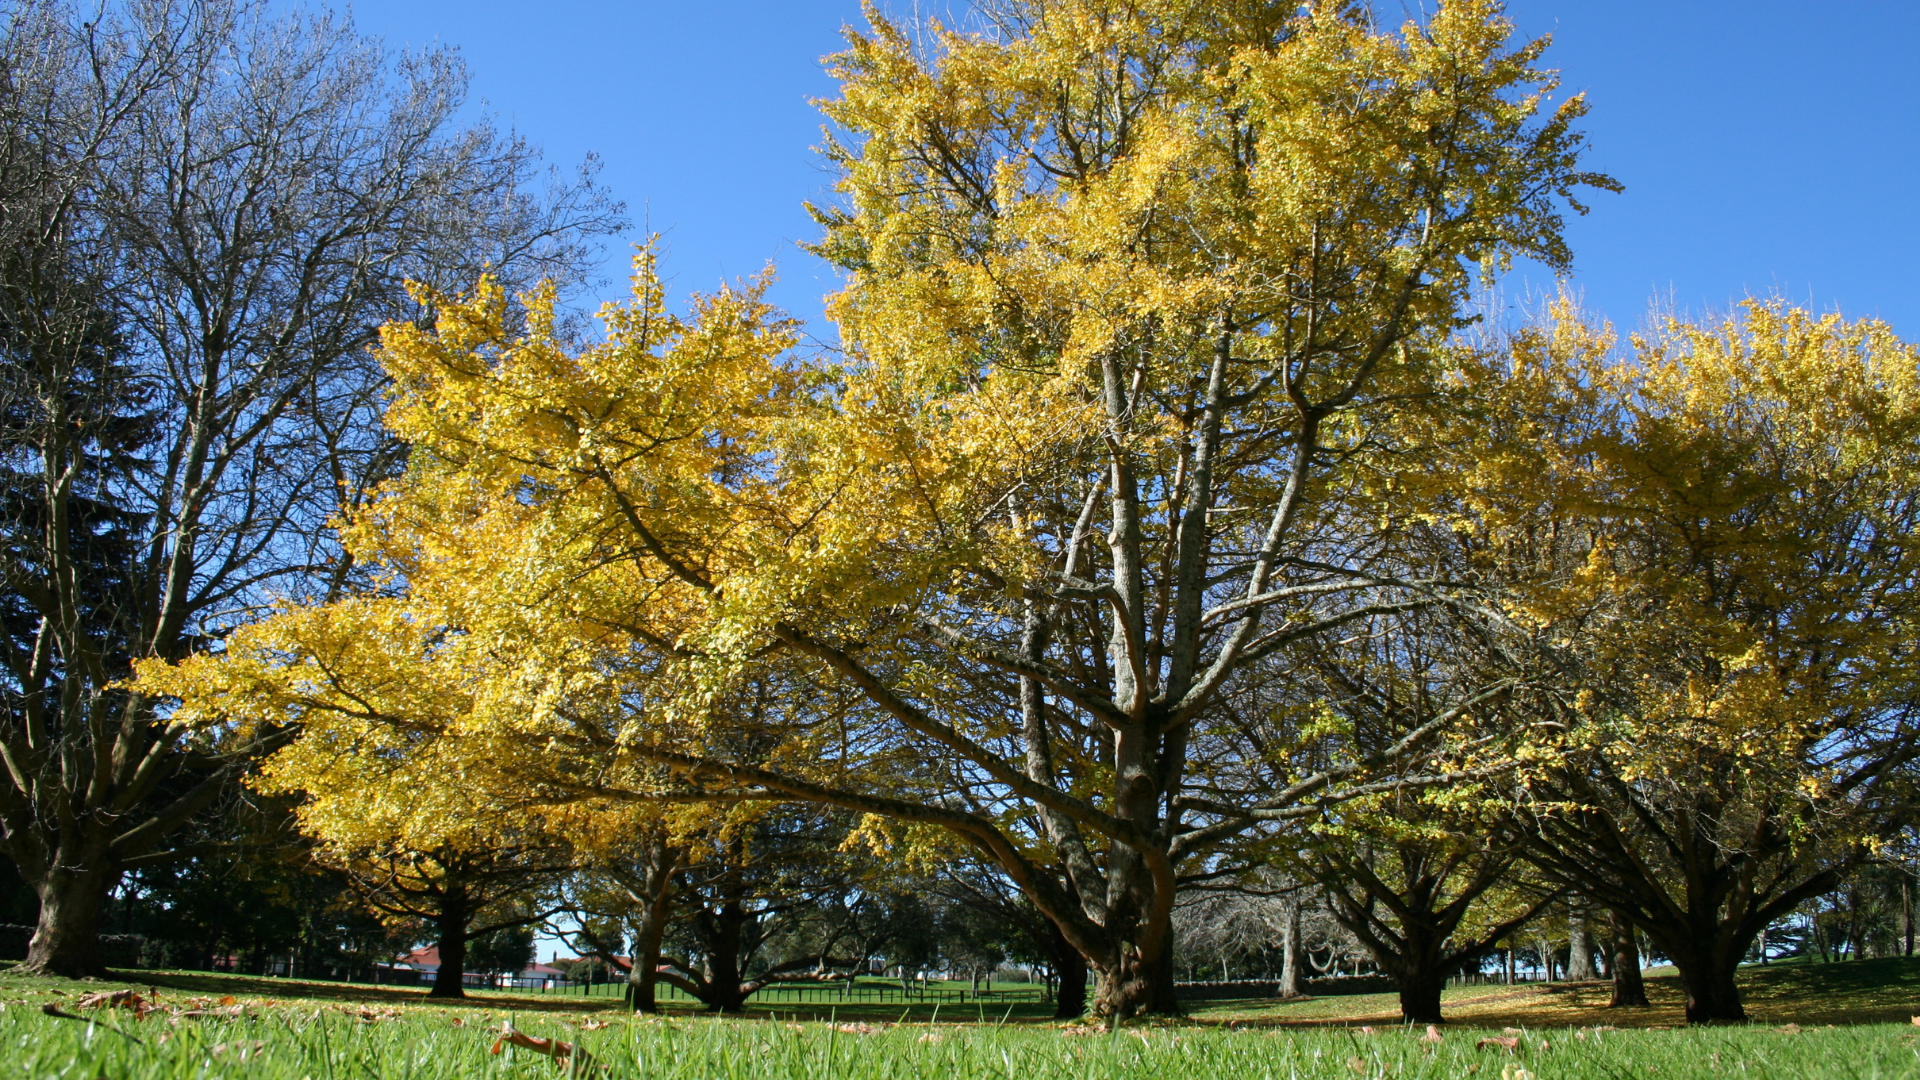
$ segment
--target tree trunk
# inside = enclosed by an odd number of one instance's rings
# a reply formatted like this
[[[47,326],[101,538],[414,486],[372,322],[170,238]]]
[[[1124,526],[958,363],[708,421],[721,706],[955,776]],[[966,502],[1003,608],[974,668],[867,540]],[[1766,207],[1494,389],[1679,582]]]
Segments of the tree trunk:
[[[1915,929],[1911,897],[1911,881],[1903,875],[1902,880],[1902,912],[1904,931],[1904,955],[1910,957],[1914,954]]]
[[[732,1014],[742,1013],[748,994],[744,991],[739,959],[743,933],[752,916],[736,902],[729,902],[708,919],[709,932],[702,943],[707,953],[704,963],[707,995],[703,1002],[708,1011]]]
[[[443,894],[437,918],[439,964],[432,987],[427,996],[436,999],[464,999],[464,981],[468,923],[470,916],[467,893],[463,886],[449,885]]]
[[[1566,970],[1566,979],[1571,982],[1593,981],[1599,977],[1595,967],[1593,940],[1589,928],[1589,908],[1585,898],[1576,896],[1570,900],[1568,912],[1569,926],[1569,952]]]
[[[636,1013],[654,1014],[659,1012],[657,1001],[658,970],[667,914],[667,900],[663,897],[643,908],[640,931],[635,941],[632,967],[628,974],[628,1003]]]
[[[654,1014],[659,1012],[657,1000],[658,969],[664,933],[669,912],[671,879],[670,866],[660,866],[660,872],[647,882],[648,892],[643,898],[639,932],[634,943],[633,962],[628,975],[628,1002],[636,1013]]]
[[[1301,961],[1301,912],[1299,900],[1296,895],[1286,902],[1282,939],[1283,965],[1276,995],[1284,999],[1302,996]]]
[[[40,912],[25,962],[17,970],[28,973],[76,978],[96,977],[106,974],[98,953],[99,916],[113,877],[104,870],[104,857],[78,859],[80,869],[67,869],[64,859],[56,859],[56,868],[34,885],[40,901]]]
[[[1086,988],[1088,967],[1085,957],[1075,948],[1052,920],[1043,918],[1045,937],[1039,944],[1043,947],[1052,967],[1057,985],[1055,1019],[1080,1019],[1088,1009]]]
[[[1703,949],[1698,957],[1675,958],[1687,996],[1686,1017],[1689,1024],[1739,1022],[1747,1019],[1735,982],[1736,964],[1723,962],[1720,958],[1711,956],[1709,950]]]
[[[1122,946],[1119,963],[1100,972],[1096,1011],[1112,1023],[1118,1023],[1139,1015],[1149,1014],[1169,1016],[1179,1015],[1180,1008],[1175,990],[1174,972],[1169,949],[1163,949],[1157,959],[1145,960],[1131,946]]]
[[[1419,1023],[1436,1024],[1443,1023],[1441,1000],[1445,982],[1444,974],[1435,970],[1406,974],[1395,978],[1399,986],[1398,993],[1403,1023],[1412,1024]]]
[[[1643,1008],[1649,1006],[1641,970],[1639,952],[1633,925],[1617,912],[1609,912],[1612,935],[1612,951],[1610,963],[1613,973],[1613,993],[1609,1008]]]

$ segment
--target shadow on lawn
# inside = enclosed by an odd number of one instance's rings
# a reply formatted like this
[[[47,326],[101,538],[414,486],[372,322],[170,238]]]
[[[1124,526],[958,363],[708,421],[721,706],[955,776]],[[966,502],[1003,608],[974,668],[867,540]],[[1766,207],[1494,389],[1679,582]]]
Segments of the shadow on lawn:
[[[119,970],[110,973],[109,979],[138,987],[159,987],[193,995],[277,998],[394,1006],[424,1004],[523,1011],[598,1012],[621,1008],[621,999],[528,995],[494,992],[472,994],[462,999],[429,999],[425,988],[385,986],[374,984],[259,977],[186,971]]]
[[[1739,981],[1751,1024],[1798,1026],[1906,1023],[1920,1012],[1920,959],[1902,957],[1831,963],[1784,963],[1743,968]],[[1646,977],[1650,1008],[1610,1009],[1611,984],[1605,981],[1451,990],[1443,1000],[1443,1013],[1451,1025],[1464,1028],[1552,1028],[1604,1026],[1642,1028],[1684,1027],[1684,988],[1676,975]],[[1401,1020],[1394,995],[1369,995],[1355,998],[1235,1003],[1194,1017],[1202,1023],[1289,1027],[1397,1026]]]
[[[1740,978],[1747,1010],[1754,1024],[1808,1026],[1906,1022],[1920,1013],[1920,957],[1827,963],[1785,963],[1744,968]],[[1442,1003],[1450,1025],[1463,1029],[1519,1027],[1533,1029],[1603,1026],[1649,1028],[1684,1026],[1684,993],[1677,976],[1648,976],[1650,1009],[1611,1009],[1609,982],[1450,989]],[[435,1005],[502,1011],[574,1014],[626,1012],[622,999],[486,991],[457,1002],[427,998],[423,988],[254,977],[196,971],[115,971],[110,980],[138,988],[157,987],[188,995],[258,997],[382,1006]],[[1390,993],[1335,998],[1191,1003],[1190,1021],[1209,1026],[1306,1027],[1399,1026],[1398,1000]],[[746,1016],[753,1019],[863,1022],[1041,1024],[1053,1022],[1051,1005],[1025,1002],[1010,1006],[860,1002],[791,1004],[749,1001]],[[665,1012],[678,1018],[708,1015],[692,1003],[671,1002]]]
[[[110,973],[109,980],[135,987],[157,987],[191,995],[216,997],[224,995],[391,1006],[439,1005],[522,1012],[581,1013],[627,1012],[623,1000],[618,996],[588,997],[485,991],[458,1000],[430,999],[423,988],[180,971],[121,970]],[[1035,1023],[1053,1020],[1051,1004],[1021,1003],[1009,1006],[882,1002],[806,1003],[759,1002],[749,999],[744,1017],[751,1019],[923,1023],[938,1019],[946,1022]],[[710,1015],[692,1002],[666,1001],[663,1014],[678,1017]]]

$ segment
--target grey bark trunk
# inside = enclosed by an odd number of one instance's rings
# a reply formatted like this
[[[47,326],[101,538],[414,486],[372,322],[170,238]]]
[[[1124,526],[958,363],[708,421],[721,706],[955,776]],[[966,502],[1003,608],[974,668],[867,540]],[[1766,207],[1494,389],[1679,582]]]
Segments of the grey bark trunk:
[[[1593,940],[1589,927],[1589,906],[1584,898],[1576,896],[1569,902],[1569,952],[1566,971],[1567,981],[1591,981],[1599,978],[1595,965],[1595,953]]]
[[[1302,996],[1301,959],[1301,912],[1298,897],[1288,899],[1285,910],[1282,940],[1283,964],[1277,995],[1282,998]]]

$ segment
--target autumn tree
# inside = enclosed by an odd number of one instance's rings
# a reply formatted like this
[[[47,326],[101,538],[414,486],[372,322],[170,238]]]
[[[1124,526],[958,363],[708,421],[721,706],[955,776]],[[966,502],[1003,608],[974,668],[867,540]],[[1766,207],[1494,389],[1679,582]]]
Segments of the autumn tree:
[[[674,879],[687,855],[686,840],[668,819],[646,807],[637,816],[629,806],[612,806],[590,811],[584,822],[589,826],[571,837],[583,852],[575,873],[565,889],[570,913],[578,929],[571,935],[579,952],[601,958],[605,964],[617,966],[616,956],[628,955],[627,1000],[637,1013],[658,1013],[657,991],[659,963],[672,906]]]
[[[1239,670],[1378,610],[1377,512],[1359,513],[1376,449],[1395,442],[1393,412],[1429,385],[1433,344],[1461,322],[1473,264],[1526,253],[1563,266],[1559,210],[1581,185],[1610,183],[1577,170],[1577,98],[1542,116],[1541,42],[1510,50],[1507,27],[1492,4],[1446,4],[1430,22],[1384,31],[1357,5],[996,5],[982,34],[935,30],[929,50],[883,19],[832,62],[843,92],[827,105],[844,201],[819,213],[828,233],[818,248],[850,273],[832,310],[853,353],[838,415],[790,454],[791,540],[755,574],[717,573],[664,549],[661,561],[699,589],[760,600],[753,631],[865,694],[884,722],[872,736],[941,764],[946,792],[931,800],[700,758],[737,782],[956,831],[1000,864],[1102,974],[1101,1012],[1175,1011],[1167,937],[1180,864],[1307,797],[1324,798],[1363,769],[1343,763],[1231,812],[1191,813],[1182,803],[1189,754]],[[1007,820],[1037,822],[1035,833],[1005,831]]]
[[[365,902],[394,921],[427,925],[439,960],[429,998],[463,999],[469,947],[476,940],[533,926],[552,914],[551,891],[571,863],[565,846],[531,831],[521,844],[501,837],[452,836],[433,847],[403,847],[392,843],[355,848],[332,843],[322,848],[326,862],[344,871]]]
[[[177,724],[123,681],[138,658],[180,659],[208,647],[272,595],[323,595],[354,577],[323,522],[398,466],[395,445],[376,426],[385,376],[365,353],[380,324],[415,313],[404,280],[471,281],[481,268],[574,281],[589,260],[588,240],[619,216],[585,177],[536,190],[538,155],[486,123],[458,124],[466,75],[446,51],[395,59],[340,20],[216,0],[177,4],[111,4],[91,13],[43,3],[11,5],[0,49],[0,185],[8,266],[5,460],[7,498],[3,562],[9,645],[0,673],[0,817],[7,851],[41,899],[28,968],[79,977],[101,972],[93,944],[102,899],[125,870],[174,856],[167,839],[226,790],[262,745]]]
[[[1752,302],[1718,323],[1670,320],[1616,350],[1610,335],[1564,308],[1552,324],[1520,335],[1492,372],[1508,399],[1500,444],[1482,458],[1488,504],[1508,511],[1500,526],[1513,549],[1565,567],[1559,579],[1506,598],[1515,614],[1552,628],[1567,681],[1540,716],[1566,728],[1555,767],[1533,782],[1524,803],[1530,859],[1643,932],[1680,968],[1691,1023],[1743,1019],[1734,973],[1761,931],[1809,898],[1826,892],[1909,823],[1920,736],[1914,705],[1915,516],[1920,510],[1915,431],[1920,419],[1920,352],[1879,323],[1809,315],[1778,303]]]
[[[1529,888],[1519,870],[1523,836],[1507,803],[1510,789],[1525,783],[1531,736],[1515,703],[1535,692],[1499,640],[1501,630],[1471,608],[1436,605],[1367,619],[1336,639],[1301,652],[1302,662],[1286,671],[1287,701],[1256,727],[1248,760],[1270,760],[1288,744],[1288,726],[1322,739],[1353,743],[1350,756],[1364,758],[1428,733],[1421,750],[1432,783],[1394,782],[1325,810],[1298,849],[1298,872],[1323,887],[1335,917],[1397,982],[1403,1021],[1441,1023],[1441,993],[1447,977],[1535,918],[1558,890]],[[1449,576],[1468,577],[1474,548],[1444,528],[1412,530],[1454,563]]]
[[[409,470],[369,512],[413,595],[458,614],[435,623],[517,655],[520,714],[465,729],[476,746],[534,742],[564,752],[572,787],[598,796],[816,801],[896,824],[906,845],[945,830],[995,863],[1102,975],[1102,1012],[1175,1011],[1167,937],[1180,864],[1309,801],[1421,766],[1409,755],[1333,762],[1241,807],[1186,807],[1188,748],[1220,714],[1239,671],[1367,615],[1434,600],[1372,556],[1398,513],[1383,473],[1417,458],[1395,419],[1433,383],[1437,343],[1460,324],[1475,265],[1523,254],[1564,266],[1559,211],[1581,185],[1609,182],[1578,171],[1577,99],[1543,114],[1542,42],[1514,49],[1492,4],[1451,3],[1430,21],[1383,32],[1361,8],[1158,4],[1112,9],[1077,3],[999,8],[990,33],[935,32],[927,53],[881,18],[833,62],[844,92],[828,105],[843,188],[820,248],[851,274],[834,307],[850,349],[837,367],[793,360],[794,331],[751,284],[702,297],[677,318],[643,257],[632,305],[607,311],[607,341],[579,349],[535,315],[526,334],[509,333],[495,285],[466,298],[437,293],[435,327],[390,326],[380,354],[398,389],[388,422],[412,447]],[[783,686],[766,708],[737,708],[742,686]]]

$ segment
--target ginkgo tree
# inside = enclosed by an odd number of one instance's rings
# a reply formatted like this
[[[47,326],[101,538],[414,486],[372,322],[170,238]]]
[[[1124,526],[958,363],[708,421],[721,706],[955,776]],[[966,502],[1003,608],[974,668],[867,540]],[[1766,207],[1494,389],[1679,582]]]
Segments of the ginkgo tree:
[[[1419,766],[1414,758],[1332,764],[1244,807],[1196,813],[1183,803],[1188,750],[1244,667],[1384,608],[1428,601],[1377,592],[1410,584],[1379,552],[1400,514],[1385,474],[1417,466],[1418,448],[1400,442],[1395,416],[1429,389],[1441,340],[1460,325],[1475,267],[1523,254],[1565,265],[1560,216],[1581,186],[1611,184],[1578,168],[1577,98],[1547,108],[1539,42],[1514,48],[1495,4],[1450,2],[1428,21],[1384,30],[1359,5],[995,4],[986,32],[933,31],[928,49],[882,18],[832,62],[843,91],[829,104],[842,202],[822,210],[822,251],[850,273],[832,308],[850,351],[836,410],[784,449],[795,538],[750,574],[720,575],[684,562],[685,576],[730,603],[726,626],[746,644],[777,643],[863,693],[880,715],[875,731],[943,767],[937,798],[904,798],[839,782],[816,789],[767,769],[699,758],[736,781],[955,831],[992,857],[1102,973],[1102,1012],[1174,1011],[1168,932],[1179,866],[1300,800],[1334,798],[1343,780]]]
[[[632,304],[606,311],[607,340],[575,348],[553,326],[550,296],[530,296],[527,332],[508,334],[499,289],[433,297],[435,324],[389,326],[378,355],[395,382],[387,424],[411,445],[408,472],[348,529],[349,542],[388,567],[433,649],[457,658],[479,707],[459,727],[462,759],[534,777],[540,798],[803,799],[865,814],[874,841],[937,846],[926,829],[957,837],[997,865],[1101,975],[1101,1012],[1173,1011],[1170,915],[1181,865],[1295,810],[1428,768],[1424,743],[1321,764],[1240,805],[1186,802],[1190,746],[1224,715],[1244,669],[1368,616],[1445,601],[1449,587],[1392,557],[1394,530],[1428,512],[1394,476],[1423,468],[1424,425],[1401,420],[1434,402],[1446,337],[1462,325],[1476,270],[1521,254],[1565,266],[1561,216],[1581,187],[1612,184],[1579,168],[1578,98],[1550,105],[1540,42],[1516,46],[1496,4],[1461,0],[1423,21],[1383,30],[1361,6],[1146,2],[1120,6],[1072,2],[994,6],[984,32],[934,31],[926,51],[880,16],[832,62],[843,92],[827,105],[841,189],[819,248],[850,275],[832,306],[847,348],[834,365],[794,360],[795,331],[754,284],[695,298],[687,316],[669,314],[649,256],[642,255]],[[212,707],[221,691],[190,676],[170,685],[192,708]]]
[[[1920,749],[1920,671],[1912,645],[1920,616],[1920,555],[1913,542],[1920,497],[1920,351],[1877,322],[1815,316],[1776,302],[1752,302],[1718,322],[1667,321],[1621,346],[1608,331],[1563,305],[1547,324],[1522,333],[1486,368],[1490,423],[1480,434],[1472,483],[1493,543],[1513,559],[1555,568],[1503,600],[1515,620],[1541,628],[1545,651],[1565,672],[1558,695],[1536,695],[1542,719],[1564,726],[1554,766],[1537,776],[1521,798],[1532,860],[1643,931],[1678,966],[1693,1023],[1744,1018],[1734,973],[1758,935],[1911,826]]]

